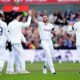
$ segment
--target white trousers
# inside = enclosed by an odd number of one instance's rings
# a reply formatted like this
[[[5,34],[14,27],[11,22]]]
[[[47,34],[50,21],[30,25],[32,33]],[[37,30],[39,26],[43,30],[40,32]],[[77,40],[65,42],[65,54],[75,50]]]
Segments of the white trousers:
[[[80,46],[77,46],[77,48],[78,58],[79,64],[80,62]]]
[[[4,48],[6,47],[0,47],[0,72],[2,72],[5,62],[8,58],[8,54],[6,49]]]
[[[50,68],[51,73],[54,73],[55,71],[52,58],[53,51],[54,49],[53,48],[53,44],[51,40],[45,41],[47,40],[43,40],[42,39],[41,44],[45,52],[45,56],[46,58],[45,62],[45,66],[47,66],[47,63]]]
[[[23,49],[21,44],[16,44],[12,46],[12,52],[10,52],[8,63],[7,70],[8,71],[14,72],[14,62],[16,65],[16,71],[25,71],[25,61],[23,57],[24,53]]]

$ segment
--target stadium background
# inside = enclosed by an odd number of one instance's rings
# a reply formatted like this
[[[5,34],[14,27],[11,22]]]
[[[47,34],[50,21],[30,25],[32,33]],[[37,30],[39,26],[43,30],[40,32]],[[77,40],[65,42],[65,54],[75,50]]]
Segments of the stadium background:
[[[68,25],[63,26],[64,23],[59,23],[58,25],[55,25],[59,31],[65,31],[63,35],[59,35],[59,34],[54,38],[55,40],[53,41],[55,45],[56,50],[55,48],[54,53],[55,51],[53,58],[55,61],[59,61],[61,58],[61,56],[63,61],[66,61],[60,64],[58,62],[54,62],[54,64],[57,74],[55,75],[50,74],[50,71],[47,75],[43,75],[42,72],[42,67],[43,63],[42,62],[44,59],[44,54],[43,54],[44,52],[40,46],[39,42],[39,38],[38,35],[36,36],[34,36],[35,34],[39,34],[38,33],[37,27],[31,28],[31,27],[28,29],[23,29],[23,31],[22,32],[27,35],[25,35],[28,40],[30,40],[31,43],[26,49],[25,44],[23,47],[25,48],[24,52],[25,54],[24,58],[28,61],[31,61],[31,63],[26,62],[26,68],[31,71],[31,74],[30,75],[22,74],[11,75],[5,74],[6,68],[7,65],[6,64],[3,70],[2,75],[0,75],[0,80],[65,80],[63,79],[68,80],[80,80],[80,73],[79,75],[80,68],[80,64],[75,62],[79,61],[78,60],[78,52],[76,50],[75,41],[76,41],[75,37],[75,33],[73,32],[69,32],[67,29],[74,24],[74,22],[80,18],[80,0],[54,0],[55,1],[63,1],[60,3],[56,2],[51,3],[53,0],[0,0],[0,9],[4,11],[3,8],[3,7],[9,5],[7,6],[11,5],[16,6],[21,5],[21,4],[26,6],[26,5],[37,10],[40,15],[40,13],[44,13],[46,12],[52,17],[50,17],[52,24],[53,22],[53,17],[52,19],[53,15],[51,14],[58,12],[58,14],[63,15],[65,15],[68,11],[69,13],[69,20],[66,21],[71,22],[67,24]],[[16,2],[14,3],[13,1],[31,1],[31,3],[21,3],[23,2],[19,3],[20,2],[16,3]],[[63,38],[65,38],[65,42],[66,42],[67,39],[69,43],[70,42],[69,44],[68,42],[67,46],[63,46],[64,42],[63,40],[64,40]],[[47,4],[42,2],[43,3],[37,1],[48,1]],[[36,41],[37,44],[34,44],[33,45],[32,40]],[[36,40],[35,40],[31,37],[29,35],[30,33],[32,37],[33,35],[35,38]],[[60,20],[64,22],[65,20],[62,19]],[[6,21],[10,22],[7,20],[9,17],[4,21]],[[74,43],[69,46],[69,45],[71,43],[73,42]],[[35,26],[35,24],[32,24],[32,26]],[[35,61],[41,61],[39,62],[33,62]],[[7,15],[11,15],[6,13],[5,13]],[[71,21],[70,18],[70,14],[71,16]],[[75,64],[72,63],[72,61],[73,61]],[[75,16],[76,14],[76,18],[74,18]],[[54,42],[56,41],[58,40],[58,42]],[[22,20],[25,21],[25,19]],[[33,34],[33,33],[34,32],[34,35],[31,34]],[[37,37],[38,37],[37,40],[36,38]],[[9,55],[7,54],[6,54],[7,56]],[[56,18],[55,16],[54,19]],[[65,35],[66,37],[64,37]],[[9,1],[11,2],[8,2]],[[4,18],[5,20],[5,17]],[[67,33],[69,34],[66,34]],[[34,64],[31,64],[32,63]]]
[[[7,8],[13,6],[13,9],[20,11],[16,8],[22,6],[27,6],[26,9],[28,12],[28,9],[33,9],[37,11],[37,15],[36,13],[38,19],[41,20],[43,14],[48,14],[49,16],[49,20],[55,27],[59,33],[56,35],[56,33],[53,34],[53,38],[52,39],[54,46],[55,50],[54,53],[55,53],[53,57],[56,57],[52,59],[59,60],[56,58],[61,57],[62,57],[64,61],[74,61],[74,62],[78,60],[78,55],[76,49],[76,43],[75,45],[76,40],[75,36],[75,32],[73,30],[72,32],[70,31],[69,30],[70,27],[73,26],[74,23],[80,19],[80,1],[76,0],[78,1],[74,0],[75,1],[70,0],[68,1],[62,0],[62,2],[60,2],[57,0],[51,1],[53,0],[47,1],[49,0],[41,0],[43,1],[37,0],[32,1],[30,0],[31,1],[25,0],[15,0],[17,1],[13,0],[12,1],[10,0],[1,0],[0,3],[0,9],[4,11],[5,12],[4,19],[8,24],[10,21],[10,10]],[[24,46],[26,45],[24,43],[23,46],[25,50],[25,58],[26,60],[30,60],[32,63],[34,60],[39,61],[40,61],[44,59],[44,53],[43,55],[44,51],[43,52],[42,48],[40,44],[40,40],[39,35],[38,26],[33,23],[32,23],[30,27],[31,28],[22,29],[22,31],[28,42],[28,46]],[[25,21],[24,22],[27,20],[24,16],[21,21]],[[22,11],[24,11],[24,7],[23,9]]]
[[[57,11],[61,11],[64,12],[68,9],[72,10],[74,12],[78,12],[76,11],[80,10],[80,4],[28,4],[30,8],[34,8],[38,11],[44,11],[45,9],[48,10],[48,13],[52,13]],[[0,4],[0,9],[2,9],[5,4],[3,5],[4,4]],[[9,3],[8,5],[10,5]],[[16,4],[15,3],[15,5],[16,5]],[[23,4],[22,3],[22,5],[23,5]]]

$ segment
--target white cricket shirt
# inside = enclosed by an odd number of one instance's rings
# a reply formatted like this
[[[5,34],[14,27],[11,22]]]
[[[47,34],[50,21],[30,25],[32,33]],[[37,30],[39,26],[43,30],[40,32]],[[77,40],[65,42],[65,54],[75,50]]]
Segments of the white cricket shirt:
[[[9,23],[8,27],[10,35],[10,39],[12,44],[16,44],[21,43],[22,35],[21,29],[24,27],[25,28],[30,26],[31,20],[31,16],[29,16],[27,22],[23,23],[24,22],[20,22],[17,20],[16,19]]]
[[[73,26],[73,27],[76,32],[76,46],[80,46],[80,22],[76,22]]]
[[[40,39],[43,40],[51,40],[52,36],[51,31],[54,27],[51,23],[44,24],[46,23],[43,22],[38,22],[39,31],[40,35]]]
[[[6,23],[4,21],[0,20],[0,47],[3,46],[4,46],[6,45],[6,41],[9,40],[8,28]]]

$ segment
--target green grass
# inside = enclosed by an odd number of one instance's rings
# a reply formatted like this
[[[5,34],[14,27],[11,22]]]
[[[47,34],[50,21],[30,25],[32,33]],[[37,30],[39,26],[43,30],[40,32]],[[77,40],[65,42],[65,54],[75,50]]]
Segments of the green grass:
[[[2,74],[1,76],[0,74],[0,80],[80,80],[80,73],[79,75],[80,68],[80,64],[78,63],[73,64],[75,63],[64,63],[58,64],[60,63],[54,63],[54,64],[56,71],[57,74],[54,75],[50,73],[50,72],[48,69],[48,74],[44,75],[42,72],[42,67],[43,63],[39,62],[36,62],[32,64],[28,63],[26,63],[26,68],[32,73],[30,74],[16,74],[12,75],[6,74],[5,73],[6,66],[5,66],[3,71]]]

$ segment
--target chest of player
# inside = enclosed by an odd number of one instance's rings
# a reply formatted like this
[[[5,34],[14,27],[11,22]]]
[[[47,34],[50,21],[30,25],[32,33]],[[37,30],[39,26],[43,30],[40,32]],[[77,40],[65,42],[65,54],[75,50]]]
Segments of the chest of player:
[[[47,24],[43,24],[41,29],[45,32],[51,32],[51,28],[49,24],[45,25]]]
[[[20,31],[21,29],[20,24],[18,22],[14,22],[11,27],[12,30],[16,31]]]

